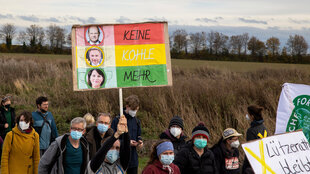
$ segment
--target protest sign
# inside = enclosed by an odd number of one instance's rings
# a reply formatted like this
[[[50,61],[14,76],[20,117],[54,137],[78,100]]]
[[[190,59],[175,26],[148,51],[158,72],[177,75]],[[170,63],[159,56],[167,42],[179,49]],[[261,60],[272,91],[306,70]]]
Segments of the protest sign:
[[[307,140],[302,131],[297,131],[295,132],[280,134],[242,144],[242,147],[255,173],[260,173],[265,174],[269,173],[274,174],[283,174],[310,173],[310,145]]]
[[[168,24],[165,22],[153,22],[151,23],[119,24],[85,25],[84,26],[76,25],[72,26],[72,39],[73,85],[74,90],[79,91],[100,89],[113,88],[139,87],[146,86],[172,86],[172,78],[170,52],[168,30]]]
[[[275,135],[276,134],[295,131],[299,129],[303,129],[303,131],[309,142],[310,139],[310,86],[308,85],[299,84],[285,83],[283,86],[279,101],[277,112],[276,125]]]

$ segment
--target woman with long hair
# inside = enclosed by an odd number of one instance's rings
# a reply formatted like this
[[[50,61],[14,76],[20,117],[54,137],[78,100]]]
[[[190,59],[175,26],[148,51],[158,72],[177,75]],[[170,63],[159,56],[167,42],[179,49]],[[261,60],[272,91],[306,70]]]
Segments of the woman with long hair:
[[[159,140],[153,145],[152,150],[150,157],[150,159],[147,165],[144,169],[142,173],[143,174],[180,174],[179,167],[172,163],[174,159],[174,150],[173,145],[169,140],[163,139]]]
[[[262,115],[263,108],[257,105],[249,105],[247,109],[248,113],[246,114],[246,118],[250,123],[250,128],[248,128],[246,135],[246,140],[249,141],[257,139],[261,138],[257,135],[259,134],[264,135],[264,132],[267,131],[265,125],[262,123],[264,123],[263,114]],[[243,163],[242,173],[245,174],[250,174],[254,173],[251,167],[247,158],[245,156],[244,165]]]
[[[33,127],[33,121],[32,116],[30,112],[24,111],[16,118],[16,124],[14,128],[6,135],[3,146],[1,166],[1,174],[38,174],[38,166],[40,159],[39,136],[36,132]]]

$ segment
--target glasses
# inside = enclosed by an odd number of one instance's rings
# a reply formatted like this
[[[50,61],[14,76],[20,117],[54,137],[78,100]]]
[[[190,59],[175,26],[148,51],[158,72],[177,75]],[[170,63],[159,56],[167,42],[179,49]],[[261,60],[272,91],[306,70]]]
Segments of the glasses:
[[[71,127],[71,130],[76,131],[83,132],[85,130],[80,128]]]

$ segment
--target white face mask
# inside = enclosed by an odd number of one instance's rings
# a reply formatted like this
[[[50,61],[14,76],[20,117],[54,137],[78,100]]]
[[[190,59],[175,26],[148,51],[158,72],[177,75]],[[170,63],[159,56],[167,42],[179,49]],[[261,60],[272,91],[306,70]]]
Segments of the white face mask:
[[[248,114],[246,114],[246,118],[249,122],[251,120]]]
[[[239,140],[233,142],[229,145],[234,148],[238,148],[240,144]]]
[[[129,110],[128,114],[133,117],[135,117],[137,112],[137,110]]]
[[[29,128],[29,124],[31,123],[27,123],[24,121],[20,121],[19,123],[19,127],[23,130],[25,130]]]
[[[170,133],[175,137],[179,136],[181,134],[182,130],[179,128],[174,127],[170,128]]]

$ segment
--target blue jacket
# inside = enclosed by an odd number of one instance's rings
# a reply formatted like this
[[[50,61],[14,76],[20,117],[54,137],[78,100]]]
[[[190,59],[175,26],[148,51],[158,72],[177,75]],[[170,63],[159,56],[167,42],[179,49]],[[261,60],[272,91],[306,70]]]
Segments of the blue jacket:
[[[141,125],[140,120],[139,120],[135,117],[133,117],[128,114],[124,111],[124,114],[127,120],[128,131],[130,136],[130,140],[136,140],[134,141],[142,140],[141,135]],[[131,156],[128,168],[138,167],[138,153],[137,155],[136,147],[131,146]],[[117,116],[117,117],[113,119],[111,126],[115,133],[117,130],[117,125],[119,121],[119,116]]]
[[[51,142],[51,140],[56,138],[57,136],[58,138],[58,132],[57,130],[55,121],[53,116],[51,112],[48,112],[44,114],[43,113],[38,111],[34,111],[33,113],[32,111],[32,117],[34,121],[34,125],[33,126],[40,136],[40,149],[42,150],[46,150],[49,146]],[[49,124],[43,121],[45,120],[43,118],[44,116],[49,123]],[[42,124],[44,123],[44,125]],[[43,125],[43,128],[42,126]]]

